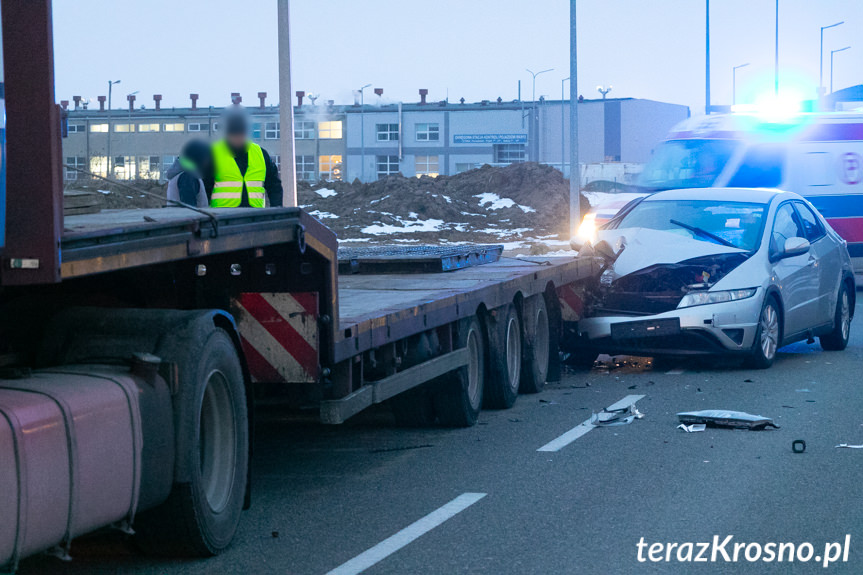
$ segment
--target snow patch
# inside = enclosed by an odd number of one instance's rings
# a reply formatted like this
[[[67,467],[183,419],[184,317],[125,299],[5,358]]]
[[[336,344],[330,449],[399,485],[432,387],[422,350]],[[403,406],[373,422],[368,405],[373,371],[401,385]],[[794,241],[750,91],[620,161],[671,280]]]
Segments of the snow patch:
[[[332,197],[337,195],[336,191],[331,189],[323,188],[324,189],[313,190],[316,194],[323,198],[327,198]]]
[[[512,207],[516,207],[520,209],[525,213],[537,212],[534,208],[517,204],[515,201],[509,198],[501,198],[496,194],[488,192],[472,196],[478,198],[479,198],[478,206],[485,207],[486,203],[490,205],[485,209],[494,210]]]
[[[394,225],[377,223],[366,227],[361,230],[362,233],[370,235],[384,235],[404,233],[429,232],[440,231],[444,226],[444,221],[439,219],[417,220],[407,220],[396,218],[397,222],[402,225]]]
[[[338,219],[339,216],[335,214],[318,210],[309,212],[309,214],[319,219]]]

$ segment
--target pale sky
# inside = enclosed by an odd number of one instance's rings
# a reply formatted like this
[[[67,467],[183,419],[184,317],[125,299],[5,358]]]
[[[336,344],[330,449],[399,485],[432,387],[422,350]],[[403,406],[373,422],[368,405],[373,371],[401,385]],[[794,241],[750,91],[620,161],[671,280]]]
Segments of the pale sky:
[[[321,101],[352,102],[351,90],[371,82],[365,102],[374,103],[373,87],[383,87],[388,101],[418,102],[418,88],[428,88],[430,100],[516,99],[518,79],[522,81],[522,98],[531,99],[531,78],[525,70],[555,69],[537,78],[536,94],[560,99],[561,80],[569,75],[569,2],[565,0],[294,0],[291,5],[293,89],[320,94]],[[114,108],[126,107],[125,94],[138,90],[137,103],[152,106],[152,93],[164,94],[163,107],[189,106],[188,93],[200,93],[199,105],[226,105],[233,91],[241,92],[245,104],[255,104],[257,91],[267,91],[270,104],[277,101],[276,0],[55,0],[54,7],[57,100],[106,94],[109,78],[123,81],[115,89]],[[704,0],[579,0],[578,89],[587,98],[598,97],[596,85],[614,85],[609,97],[637,97],[690,105],[697,114],[704,106]],[[825,31],[824,84],[829,85],[830,50],[852,45],[850,50],[835,55],[834,89],[863,83],[863,0],[780,0],[780,88],[790,97],[813,97],[818,83],[819,28],[843,20],[844,25]],[[731,101],[733,66],[749,62],[751,66],[738,70],[738,103],[754,100],[758,93],[773,91],[774,0],[712,0],[711,5],[712,103],[725,105]]]

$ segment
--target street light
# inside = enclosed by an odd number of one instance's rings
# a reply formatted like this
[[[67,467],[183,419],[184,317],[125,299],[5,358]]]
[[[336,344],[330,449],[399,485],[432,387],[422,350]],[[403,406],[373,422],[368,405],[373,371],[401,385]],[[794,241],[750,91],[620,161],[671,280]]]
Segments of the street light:
[[[134,168],[135,177],[137,177],[138,166],[137,165],[137,159],[135,151],[135,140],[133,135],[132,114],[132,107],[130,97],[139,94],[139,89],[126,95],[127,101],[130,101],[128,116],[128,136],[130,143],[131,141],[130,149],[132,161]],[[127,175],[127,179],[132,180],[132,171],[127,165],[126,169]]]
[[[360,100],[361,111],[360,109],[361,127],[361,181],[365,182],[365,168],[364,147],[365,143],[364,136],[364,89],[369,87],[373,84],[369,83],[359,88],[361,102]]]
[[[565,82],[569,81],[570,77],[568,77],[561,80],[561,173],[565,178],[565,132],[564,113],[565,105],[564,107],[565,95],[564,88]]]
[[[598,85],[597,87],[597,91],[602,95],[602,99],[605,100],[607,95],[607,94],[611,92],[613,88],[613,86],[609,85],[607,89],[603,85]]]
[[[850,49],[850,45],[842,48],[834,50],[831,50],[830,63],[830,93],[833,94],[833,58],[835,53],[844,51]]]
[[[732,105],[736,104],[736,72],[738,69],[746,67],[750,65],[749,63],[745,63],[740,65],[733,67],[733,84],[732,91],[733,89],[732,101]]]
[[[824,91],[823,76],[823,44],[824,30],[838,26],[844,23],[844,21],[842,21],[826,26],[822,26],[820,29],[820,42],[819,65],[819,83],[818,94],[819,98],[823,95]]]
[[[536,77],[540,75],[554,70],[555,69],[551,68],[534,73],[530,69],[526,69],[532,76],[532,102],[535,102],[535,89]]]
[[[112,81],[108,80],[108,104],[107,117],[108,123],[107,146],[107,163],[106,167],[107,171],[106,176],[111,178],[113,174],[112,167],[111,144],[112,134],[111,116],[112,114],[112,86],[121,82],[120,80]]]

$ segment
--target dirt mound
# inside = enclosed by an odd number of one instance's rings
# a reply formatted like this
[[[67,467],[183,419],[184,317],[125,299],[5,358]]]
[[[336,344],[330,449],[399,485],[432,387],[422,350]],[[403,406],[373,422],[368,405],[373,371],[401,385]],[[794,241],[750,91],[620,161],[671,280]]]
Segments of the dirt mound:
[[[368,241],[414,240],[423,242],[448,241],[513,241],[528,238],[568,238],[569,182],[554,168],[534,163],[521,163],[503,167],[486,166],[451,176],[408,178],[396,174],[371,183],[333,182],[311,186],[303,183],[298,188],[299,203],[333,229],[341,239],[358,239]],[[590,208],[587,200],[581,196],[582,212]]]

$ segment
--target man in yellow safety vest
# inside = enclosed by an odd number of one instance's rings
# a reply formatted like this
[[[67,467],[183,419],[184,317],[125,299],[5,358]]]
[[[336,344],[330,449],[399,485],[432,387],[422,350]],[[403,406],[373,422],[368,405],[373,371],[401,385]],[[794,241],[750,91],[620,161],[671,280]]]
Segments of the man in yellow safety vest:
[[[224,138],[213,143],[211,148],[212,160],[210,169],[202,177],[211,208],[226,208],[249,207],[257,208],[282,206],[282,187],[277,168],[267,152],[261,146],[249,140],[249,120],[245,112],[238,108],[233,108],[226,113],[223,119]]]

